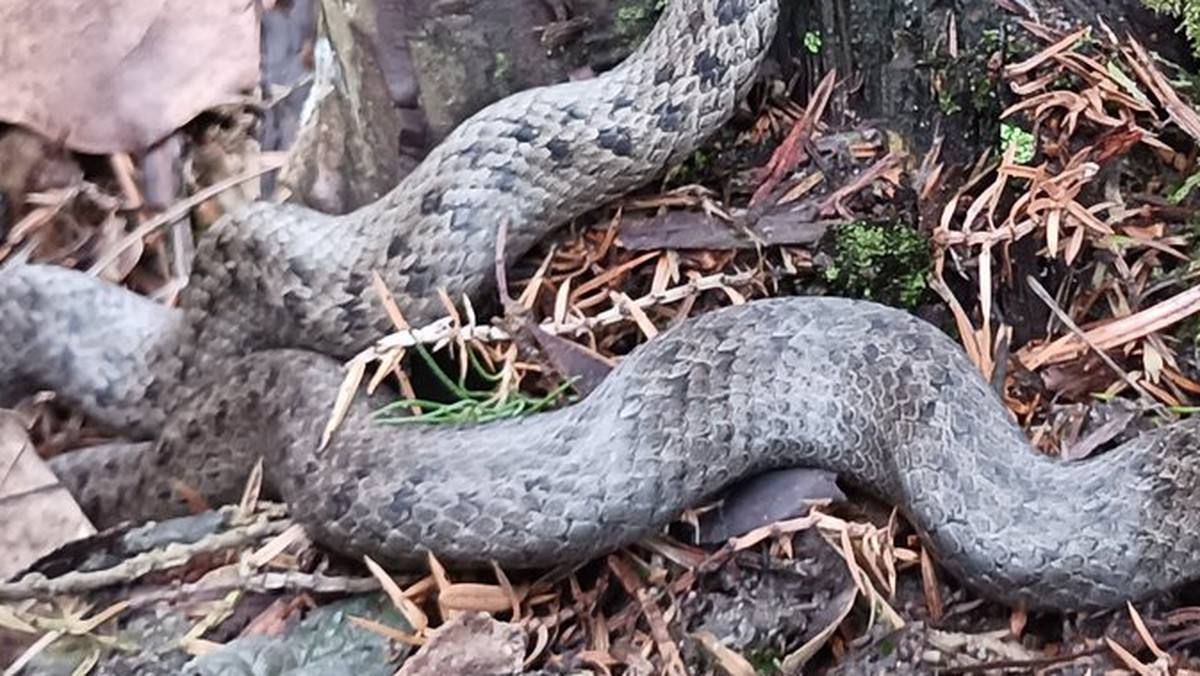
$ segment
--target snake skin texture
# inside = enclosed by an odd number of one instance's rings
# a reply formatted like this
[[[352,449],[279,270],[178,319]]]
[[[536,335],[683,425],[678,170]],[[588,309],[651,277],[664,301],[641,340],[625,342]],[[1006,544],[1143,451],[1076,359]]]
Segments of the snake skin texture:
[[[126,431],[134,442],[56,457],[54,469],[99,523],[160,517],[185,510],[171,484],[178,478],[215,504],[235,500],[253,462],[263,456],[269,481],[317,540],[348,555],[367,555],[395,567],[421,566],[427,551],[454,565],[524,568],[583,561],[654,533],[685,508],[699,504],[739,478],[785,466],[825,467],[902,509],[950,573],[985,596],[1032,608],[1103,608],[1149,596],[1200,577],[1197,422],[1167,426],[1085,462],[1062,463],[1036,453],[958,347],[937,329],[898,310],[848,299],[774,299],[721,310],[681,323],[636,350],[586,400],[557,411],[478,426],[380,426],[371,420],[372,401],[357,400],[329,447],[318,451],[318,440],[343,374],[339,360],[370,344],[389,324],[370,289],[370,274],[378,271],[414,324],[437,317],[436,286],[479,299],[491,293],[497,228],[507,225],[510,261],[557,225],[650,179],[691,151],[727,119],[750,82],[775,30],[777,0],[671,0],[651,36],[628,61],[598,79],[531,90],[493,104],[463,124],[386,198],[348,216],[330,217],[292,206],[256,205],[222,223],[199,245],[194,273],[176,311],[71,270],[10,264],[0,274],[0,401],[11,401],[34,387],[53,388],[97,419]]]
[[[489,299],[495,287],[494,263],[499,225],[507,226],[506,255],[510,263],[556,227],[650,180],[690,154],[728,119],[750,85],[776,29],[777,0],[676,0],[668,4],[651,34],[626,61],[600,77],[523,91],[483,109],[452,132],[389,195],[349,215],[333,217],[292,205],[256,204],[221,223],[199,243],[192,274],[179,302],[184,319],[158,318],[179,329],[156,340],[150,356],[133,352],[143,345],[113,347],[131,352],[113,368],[128,368],[130,377],[109,383],[102,396],[94,395],[97,380],[91,364],[72,364],[86,373],[17,360],[18,369],[60,369],[46,382],[98,420],[151,437],[161,426],[165,412],[180,398],[179,390],[195,388],[222,359],[265,348],[301,348],[344,358],[363,350],[392,326],[371,285],[372,272],[379,274],[414,326],[429,322],[444,313],[436,290],[443,287],[451,298]]]

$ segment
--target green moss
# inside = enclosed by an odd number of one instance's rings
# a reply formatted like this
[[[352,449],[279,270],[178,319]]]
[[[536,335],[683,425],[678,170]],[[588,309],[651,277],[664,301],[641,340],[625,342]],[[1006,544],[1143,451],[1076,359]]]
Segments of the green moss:
[[[989,52],[1000,48],[1004,46],[1002,34],[999,29],[985,29],[981,36],[979,48],[982,51]]]
[[[1176,205],[1182,204],[1200,183],[1200,172],[1194,172],[1185,178],[1180,185],[1170,192],[1167,198],[1169,203]]]
[[[649,32],[657,18],[664,4],[661,0],[654,2],[647,0],[635,0],[619,7],[616,14],[614,28],[618,35],[639,41]]]
[[[782,673],[783,661],[783,655],[779,650],[768,647],[762,648],[749,651],[745,656],[753,667],[756,674],[763,675],[777,674]]]
[[[713,156],[710,150],[705,148],[699,148],[670,171],[667,181],[668,186],[675,187],[695,183],[703,180],[711,167],[713,160]]]
[[[972,104],[976,109],[983,110],[996,106],[998,102],[998,95],[995,85],[996,81],[985,73],[974,78],[971,83],[971,98]]]
[[[905,224],[874,224],[855,222],[837,229],[832,238],[833,263],[825,269],[824,274],[833,291],[840,295],[875,300],[886,304],[912,309],[922,301],[927,291],[927,276],[930,269],[930,259],[927,242],[916,232]]]
[[[818,54],[823,44],[823,40],[820,32],[811,30],[804,33],[802,40],[802,44],[807,51],[812,54]]]
[[[1031,133],[1018,126],[1005,123],[1000,123],[1000,140],[1002,152],[1006,152],[1011,145],[1016,147],[1014,159],[1018,164],[1027,164],[1034,159],[1036,148],[1036,140]]]
[[[640,21],[644,19],[646,15],[646,8],[640,5],[627,5],[618,9],[617,16],[618,27],[623,28],[628,26],[634,22]]]
[[[501,86],[501,89],[507,91],[511,90],[511,61],[509,55],[503,51],[497,51],[494,56],[494,60],[492,78],[494,82]]]
[[[1170,15],[1179,19],[1184,32],[1192,45],[1193,53],[1200,58],[1200,0],[1143,0],[1143,4],[1156,12]]]
[[[961,111],[961,107],[954,98],[954,93],[949,91],[938,92],[938,103],[939,109],[943,115],[951,115]]]

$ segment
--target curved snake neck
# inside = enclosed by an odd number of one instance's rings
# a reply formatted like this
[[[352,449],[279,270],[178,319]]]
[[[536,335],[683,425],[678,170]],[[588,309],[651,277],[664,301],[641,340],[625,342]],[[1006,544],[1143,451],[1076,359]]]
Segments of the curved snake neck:
[[[739,478],[779,466],[825,467],[901,507],[951,573],[987,596],[1036,608],[1106,608],[1200,578],[1196,443],[1200,425],[1189,422],[1158,430],[1090,461],[1064,465],[1035,453],[961,351],[938,330],[901,312],[865,302],[836,299],[778,299],[717,311],[674,327],[632,353],[587,400],[559,411],[484,426],[383,428],[372,423],[368,401],[357,401],[327,450],[315,450],[342,373],[337,360],[368,346],[390,324],[368,289],[371,272],[379,272],[413,323],[429,321],[439,313],[434,287],[479,299],[491,290],[497,227],[507,224],[510,261],[556,226],[650,179],[691,151],[726,120],[750,83],[775,30],[777,0],[671,0],[649,39],[624,64],[594,80],[533,89],[491,105],[460,126],[399,186],[376,204],[339,218],[291,206],[257,205],[225,221],[199,245],[194,271],[176,312],[77,272],[41,266],[10,266],[0,272],[0,375],[0,400],[36,387],[52,387],[96,418],[151,442],[104,447],[57,458],[55,468],[97,521],[158,517],[183,510],[170,482],[177,477],[216,503],[235,499],[256,453],[265,452],[271,481],[314,536],[331,547],[400,566],[420,563],[428,551],[451,563],[527,567],[582,560],[637,540]]]

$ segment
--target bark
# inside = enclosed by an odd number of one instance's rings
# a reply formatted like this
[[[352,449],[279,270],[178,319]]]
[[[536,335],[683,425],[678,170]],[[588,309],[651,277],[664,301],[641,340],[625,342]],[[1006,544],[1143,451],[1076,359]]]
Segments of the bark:
[[[566,79],[572,72],[607,69],[629,53],[653,25],[652,0],[575,0],[570,11],[551,0],[500,0],[446,1],[429,4],[415,0],[321,0],[321,23],[315,50],[316,71],[312,109],[303,126],[283,180],[298,201],[328,212],[343,213],[375,199],[393,186],[427,150],[464,119],[491,102],[519,90]]]
[[[609,68],[630,52],[654,24],[656,0],[569,0],[518,0],[321,0],[322,18],[316,52],[317,69],[313,113],[305,122],[285,179],[299,200],[326,211],[345,212],[373,199],[390,189],[427,150],[471,113],[515,91]],[[940,138],[954,139],[941,148],[941,158],[952,166],[974,162],[984,148],[994,145],[1007,94],[998,84],[999,69],[1016,49],[1008,42],[1026,34],[1013,28],[1021,17],[1002,8],[998,0],[784,0],[779,33],[768,66],[793,84],[792,93],[800,100],[831,69],[840,79],[825,124],[844,129],[867,121],[897,131],[919,157]],[[1117,32],[1131,31],[1153,47],[1187,63],[1188,52],[1175,35],[1172,19],[1156,17],[1134,0],[1033,0],[1014,4],[1064,28],[1100,17]]]
[[[1176,37],[1174,20],[1154,15],[1136,0],[1032,0],[1010,3],[994,0],[821,0],[813,2],[784,2],[780,33],[774,48],[777,63],[784,64],[784,74],[797,77],[796,91],[804,93],[831,69],[841,77],[828,123],[836,127],[853,125],[857,120],[881,120],[910,139],[915,150],[924,152],[938,134],[955,141],[944,148],[951,160],[974,162],[983,147],[994,144],[999,114],[1007,102],[1007,92],[996,86],[999,71],[1022,46],[1011,41],[1026,39],[1017,22],[1024,17],[1003,8],[1027,8],[1047,24],[1067,31],[1085,23],[1100,28],[1099,17],[1118,34],[1129,32],[1178,63],[1190,62],[1187,46]],[[806,48],[806,36],[820,36],[821,46],[815,53]]]

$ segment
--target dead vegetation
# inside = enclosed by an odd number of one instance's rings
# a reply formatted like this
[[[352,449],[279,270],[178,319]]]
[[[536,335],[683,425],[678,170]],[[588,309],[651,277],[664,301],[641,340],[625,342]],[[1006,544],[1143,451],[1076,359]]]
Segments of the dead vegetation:
[[[483,322],[466,299],[445,299],[448,317],[431,327],[409,327],[385,288],[378,288],[398,330],[349,363],[347,386],[330,419],[365,382],[372,389],[396,380],[405,396],[416,397],[402,366],[415,345],[454,349],[465,375],[470,351],[497,377],[496,402],[531,391],[545,393],[572,376],[585,392],[620,355],[686,316],[755,298],[823,288],[821,241],[839,225],[897,215],[886,203],[911,190],[938,222],[921,226],[933,255],[928,287],[941,299],[966,352],[985,375],[1004,385],[1006,403],[1043,451],[1082,458],[1120,435],[1134,417],[1169,418],[1190,413],[1197,400],[1196,336],[1176,329],[1200,309],[1195,226],[1189,208],[1200,120],[1150,55],[1132,40],[1080,31],[1064,36],[1032,23],[1025,28],[1044,48],[1003,70],[1003,83],[1017,99],[1004,114],[1015,138],[959,177],[941,163],[939,146],[917,159],[884,130],[833,132],[820,122],[835,76],[825,77],[804,109],[783,101],[767,104],[737,144],[780,143],[767,165],[732,172],[717,185],[672,181],[623,201],[595,225],[579,224],[536,251],[501,287],[506,312],[500,322]],[[441,643],[494,647],[490,657],[522,668],[577,669],[599,674],[687,674],[690,657],[728,674],[791,673],[818,655],[836,660],[868,637],[918,620],[947,623],[963,645],[986,643],[978,602],[940,582],[931,559],[894,518],[878,525],[817,509],[810,515],[762,525],[714,552],[665,535],[575,570],[552,571],[539,580],[514,579],[498,568],[485,575],[459,574],[430,559],[428,574],[401,584],[368,560],[365,570],[327,561],[299,532],[254,509],[251,498],[240,516],[274,522],[251,549],[243,539],[221,551],[120,568],[100,582],[81,573],[51,591],[37,578],[0,585],[3,598],[86,593],[156,573],[112,605],[13,603],[0,611],[0,626],[30,637],[22,661],[65,634],[91,636],[105,646],[104,624],[127,610],[164,600],[163,587],[176,583],[170,599],[188,598],[196,622],[184,647],[198,655],[218,647],[203,637],[229,617],[229,593],[288,593],[294,602],[266,611],[242,633],[274,632],[320,596],[382,586],[407,627],[357,617],[358,626],[428,655]],[[132,237],[119,237],[111,226],[121,204],[137,203],[129,168],[114,160],[110,186],[74,181],[70,187],[30,193],[2,252],[97,269],[149,293],[169,298],[178,287],[180,269],[170,256],[143,257],[143,246],[163,252],[161,227],[254,171],[246,172],[143,222]],[[693,598],[716,592],[705,582],[755,575],[816,557],[802,533],[818,533],[849,571],[844,585],[816,598],[824,620],[780,642],[769,656],[744,654],[694,626]],[[1128,620],[1060,639],[1030,636],[1020,610],[1008,617],[1009,653],[987,652],[961,673],[981,673],[992,667],[1048,669],[1096,656],[1139,674],[1166,673],[1185,658],[1173,649],[1200,639],[1200,613],[1186,607],[1146,619],[1129,607]],[[36,408],[34,437],[54,447],[89,434],[86,425]],[[1085,424],[1093,401],[1133,403],[1117,424]],[[480,612],[520,628],[521,642],[484,620]],[[1021,298],[1032,299],[1024,316],[1000,311]],[[921,594],[904,591],[904,579],[914,580]],[[417,657],[401,673],[421,673]]]

